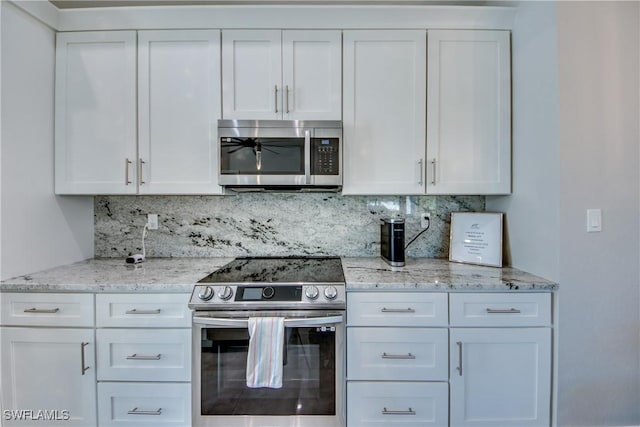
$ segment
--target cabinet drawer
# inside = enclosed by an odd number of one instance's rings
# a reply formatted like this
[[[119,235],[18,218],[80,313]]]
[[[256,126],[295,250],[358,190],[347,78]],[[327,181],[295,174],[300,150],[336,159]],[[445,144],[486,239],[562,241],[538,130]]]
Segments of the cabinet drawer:
[[[347,326],[444,326],[448,324],[447,293],[383,292],[349,293],[347,297]]]
[[[551,293],[510,293],[506,294],[486,293],[452,293],[450,297],[450,313],[452,326],[547,326],[551,324]]]
[[[96,296],[96,321],[98,327],[191,327],[191,314],[188,306],[189,294],[101,294]]]
[[[151,329],[133,330],[111,329],[97,329],[97,352],[98,380],[149,381],[190,381],[191,373],[191,329]]]
[[[385,382],[381,383],[371,382],[347,382],[347,397],[349,404],[347,419],[349,427],[361,427],[378,426],[391,427],[400,426],[405,427],[448,426],[448,384],[444,382],[438,383],[405,383]]]
[[[412,328],[408,329],[392,328],[375,328],[349,327],[347,331],[348,350],[347,355],[347,375],[349,380],[397,380],[416,381],[437,380],[448,381],[448,333],[447,329]]]
[[[2,293],[1,318],[3,325],[46,326],[94,327],[94,294],[50,293]]]
[[[98,383],[98,421],[100,426],[135,426],[139,425],[156,426],[176,426],[186,427],[191,425],[191,414],[190,405],[191,386],[187,383],[103,383]]]

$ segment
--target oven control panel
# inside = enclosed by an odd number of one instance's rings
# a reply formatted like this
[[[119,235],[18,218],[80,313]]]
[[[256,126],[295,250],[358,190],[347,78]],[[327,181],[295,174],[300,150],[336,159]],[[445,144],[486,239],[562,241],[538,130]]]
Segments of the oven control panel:
[[[215,305],[245,305],[265,307],[272,306],[276,308],[283,305],[305,306],[314,304],[319,305],[344,305],[346,301],[344,286],[328,284],[324,285],[250,285],[206,285],[202,284],[195,286],[190,299],[189,308],[211,307]]]

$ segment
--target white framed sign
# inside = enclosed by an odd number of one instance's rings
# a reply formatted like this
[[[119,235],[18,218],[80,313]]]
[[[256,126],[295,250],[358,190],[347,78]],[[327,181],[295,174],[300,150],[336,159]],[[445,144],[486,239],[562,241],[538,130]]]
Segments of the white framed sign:
[[[502,267],[503,239],[503,213],[473,212],[452,212],[451,217],[450,248],[449,253],[449,260],[455,262]]]

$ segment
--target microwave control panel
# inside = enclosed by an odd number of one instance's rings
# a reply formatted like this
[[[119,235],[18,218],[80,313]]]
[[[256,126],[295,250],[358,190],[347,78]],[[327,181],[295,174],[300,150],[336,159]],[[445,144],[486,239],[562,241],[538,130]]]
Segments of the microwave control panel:
[[[339,143],[339,138],[312,138],[311,143],[311,147],[312,151],[311,155],[312,165],[312,169],[311,173],[314,175],[339,175],[339,156],[340,150]]]

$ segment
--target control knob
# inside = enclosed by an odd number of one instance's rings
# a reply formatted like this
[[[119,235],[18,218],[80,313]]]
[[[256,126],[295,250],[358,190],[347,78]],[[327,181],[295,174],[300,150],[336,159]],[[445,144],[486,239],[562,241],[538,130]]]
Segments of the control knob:
[[[262,292],[262,296],[266,299],[271,299],[275,295],[275,291],[273,287],[267,286],[269,287],[265,287]]]
[[[214,293],[213,289],[209,286],[208,286],[201,288],[198,294],[199,299],[204,301],[208,301],[213,297]]]
[[[338,293],[336,287],[332,286],[330,286],[324,289],[324,296],[329,300],[334,300],[337,296]]]
[[[233,295],[233,292],[230,286],[225,286],[218,292],[218,296],[220,299],[225,301],[230,299]]]
[[[310,286],[305,288],[305,295],[308,299],[313,300],[317,299],[319,294],[318,288],[315,286]]]

